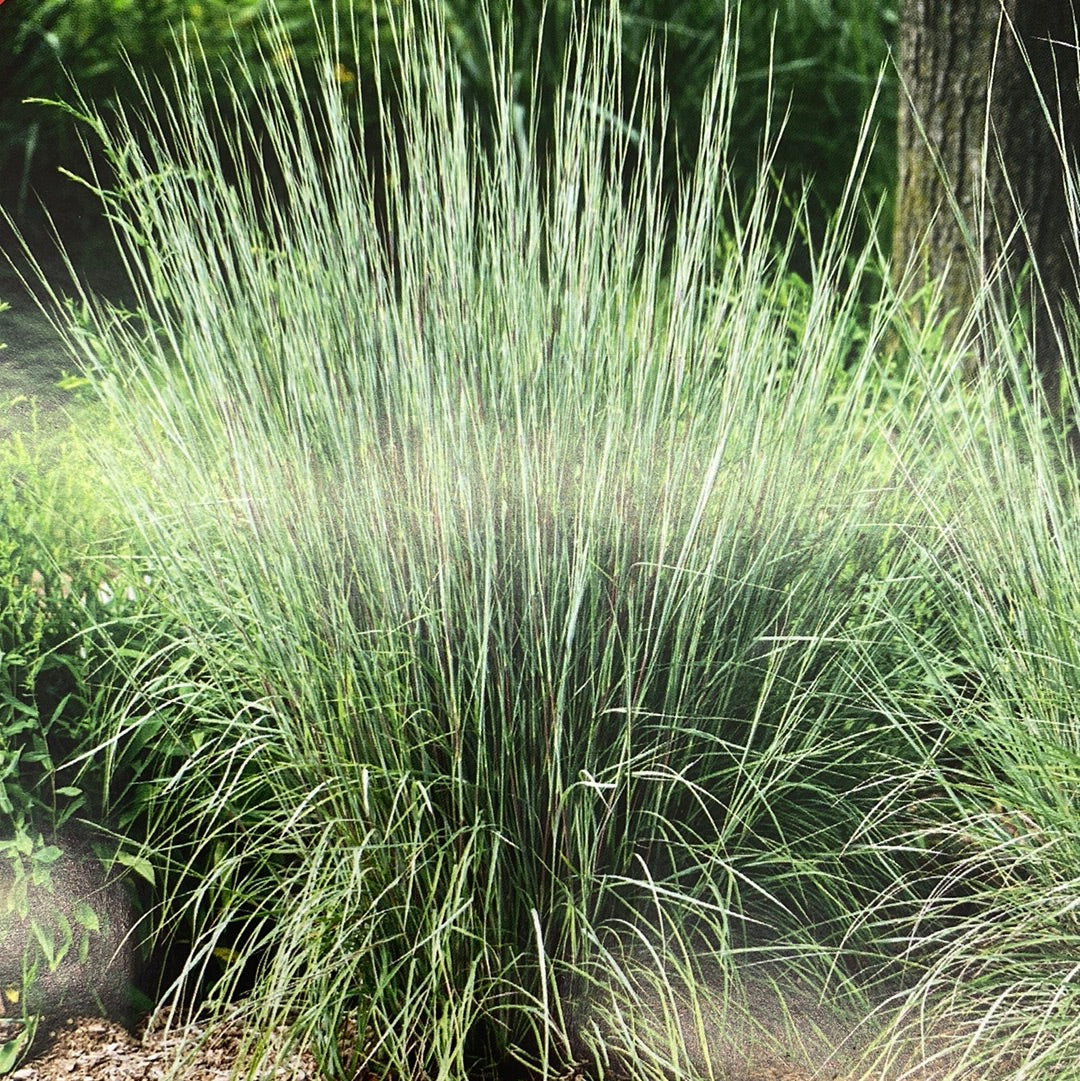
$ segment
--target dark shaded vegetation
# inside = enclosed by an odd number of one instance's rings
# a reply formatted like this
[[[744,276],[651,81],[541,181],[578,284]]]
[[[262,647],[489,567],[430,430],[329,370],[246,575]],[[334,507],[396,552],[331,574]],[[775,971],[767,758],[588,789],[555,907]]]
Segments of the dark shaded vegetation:
[[[71,101],[75,92],[108,110],[108,103],[138,100],[136,77],[164,78],[179,34],[205,51],[211,76],[205,91],[223,104],[222,133],[235,132],[234,105],[223,91],[225,78],[235,69],[234,50],[250,59],[262,90],[274,86],[283,64],[313,65],[319,31],[307,0],[279,0],[276,5],[287,40],[260,19],[269,6],[259,0],[209,0],[196,6],[175,0],[135,3],[119,0],[9,0],[0,7],[0,185],[6,211],[32,221],[40,201],[72,222],[97,222],[100,210],[94,199],[57,173],[59,169],[86,174],[79,126],[62,111],[24,99]],[[883,72],[885,95],[879,111],[881,132],[866,191],[870,201],[884,196],[894,171],[895,78],[886,63],[896,9],[860,0],[781,0],[776,5],[747,4],[740,17],[740,108],[731,121],[732,162],[747,192],[755,177],[770,111],[785,119],[787,134],[773,160],[774,170],[797,204],[800,187],[812,181],[812,221],[823,221],[840,204],[864,111]],[[659,44],[665,59],[659,84],[670,109],[671,138],[662,146],[670,186],[699,154],[701,96],[709,84],[725,31],[723,5],[627,0],[622,4],[624,54],[628,81],[650,42]],[[514,95],[522,117],[539,101],[549,101],[562,76],[571,41],[573,3],[563,0],[548,4],[545,19],[534,0],[516,0],[507,17],[496,4],[492,27],[484,26],[478,4],[448,0],[442,5],[467,98],[481,112],[490,109],[496,96],[487,62],[485,40],[512,31]],[[386,78],[392,79],[392,36],[384,17],[375,33],[369,0],[350,0],[341,8],[360,30],[357,46],[346,40],[336,49],[342,86],[365,97],[373,116],[375,62],[370,51],[378,41]],[[549,105],[538,109],[540,144],[552,125]],[[257,165],[262,137],[257,134],[250,151]],[[370,135],[362,140],[369,154],[378,144]],[[287,170],[278,180],[287,187]]]

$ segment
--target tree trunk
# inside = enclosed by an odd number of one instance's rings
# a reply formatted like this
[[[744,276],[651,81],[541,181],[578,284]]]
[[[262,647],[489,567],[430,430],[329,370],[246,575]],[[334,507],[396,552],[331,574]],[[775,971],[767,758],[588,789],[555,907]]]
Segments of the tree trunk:
[[[1065,179],[1065,159],[1072,165],[1080,131],[1080,102],[1075,22],[1071,0],[902,0],[898,61],[902,80],[899,117],[899,177],[893,252],[896,277],[914,260],[917,284],[929,280],[942,283],[944,308],[968,311],[978,290],[1001,268],[1006,291],[1024,285],[1024,298],[1031,320],[1035,364],[1054,403],[1062,360],[1063,302],[1075,308],[1078,284],[1071,257],[1077,253]]]

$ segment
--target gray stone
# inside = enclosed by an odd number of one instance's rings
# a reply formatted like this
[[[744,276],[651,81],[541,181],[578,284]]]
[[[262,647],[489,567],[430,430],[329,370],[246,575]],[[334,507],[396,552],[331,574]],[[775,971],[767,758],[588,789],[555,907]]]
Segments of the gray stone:
[[[137,955],[133,932],[135,920],[131,898],[117,867],[109,868],[99,859],[85,837],[68,831],[51,842],[64,853],[53,862],[0,854],[0,1016],[57,1019],[82,1016],[100,1016],[127,1022],[130,1016]]]

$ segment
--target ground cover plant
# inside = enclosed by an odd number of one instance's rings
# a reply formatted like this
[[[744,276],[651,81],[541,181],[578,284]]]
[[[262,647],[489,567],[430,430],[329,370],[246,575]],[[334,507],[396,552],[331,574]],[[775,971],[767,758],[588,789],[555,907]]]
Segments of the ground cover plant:
[[[0,588],[0,892],[0,1072],[9,1072],[34,1045],[40,1013],[128,1008],[126,973],[107,964],[119,948],[129,968],[137,943],[126,937],[130,900],[123,886],[102,892],[103,872],[92,851],[96,841],[111,860],[121,848],[119,865],[147,868],[123,839],[126,829],[110,796],[126,783],[96,746],[96,726],[91,722],[123,687],[127,654],[145,652],[154,636],[145,623],[145,587],[123,515],[101,498],[101,478],[87,440],[101,425],[84,416],[81,431],[42,429],[32,408],[27,422],[17,401],[0,404],[4,433],[0,446],[0,548],[4,569]],[[71,823],[89,821],[94,830],[75,831]],[[105,971],[117,972],[116,981],[106,980]]]
[[[796,230],[779,234],[768,131],[752,200],[734,191],[727,153],[737,79],[729,43],[705,104],[695,169],[674,179],[660,174],[664,114],[648,67],[627,79],[616,12],[604,8],[577,29],[544,154],[521,139],[508,47],[487,43],[498,109],[476,129],[437,10],[422,3],[394,15],[401,79],[381,88],[384,177],[377,184],[354,145],[330,27],[317,82],[291,68],[249,122],[232,110],[227,170],[198,56],[182,55],[169,108],[83,117],[114,170],[98,177],[138,294],[134,316],[97,307],[93,332],[72,338],[118,424],[115,495],[137,531],[168,638],[126,656],[127,691],[93,714],[110,769],[125,779],[162,886],[161,934],[183,936],[187,956],[173,996],[244,1012],[255,1052],[272,1059],[274,1030],[315,1053],[328,1076],[567,1075],[706,1076],[791,1065],[841,1076],[1061,1076],[1076,1052],[1075,629],[1075,475],[1025,379],[1017,329],[990,291],[947,340],[932,315],[908,324],[873,245],[855,246],[869,125],[845,197],[800,285],[788,271]],[[996,360],[973,386],[960,380],[974,346]],[[232,74],[244,99],[261,81],[239,60]]]
[[[103,482],[90,447],[101,427],[85,417],[81,430],[41,431],[32,411],[28,425],[15,420],[0,444],[0,545],[5,571],[0,587],[0,812],[17,832],[32,822],[59,824],[80,814],[100,823],[110,817],[103,770],[84,787],[72,761],[92,745],[92,728],[86,721],[122,681],[122,670],[115,667],[117,648],[143,650],[149,639],[139,631],[142,604],[135,591],[145,586],[123,514],[100,497]],[[0,412],[14,411],[20,403],[2,403]]]

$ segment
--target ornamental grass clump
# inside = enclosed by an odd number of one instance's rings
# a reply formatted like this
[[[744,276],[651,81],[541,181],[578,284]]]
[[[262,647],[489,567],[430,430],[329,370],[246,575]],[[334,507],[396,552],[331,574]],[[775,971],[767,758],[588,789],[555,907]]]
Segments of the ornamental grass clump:
[[[136,317],[101,311],[86,356],[98,388],[128,426],[147,479],[117,486],[153,558],[155,590],[179,629],[173,649],[132,664],[133,694],[102,726],[119,769],[134,768],[166,889],[161,928],[191,935],[176,998],[199,992],[207,1009],[242,1008],[255,1053],[271,1058],[274,1030],[315,1051],[328,1075],[467,1077],[510,1065],[554,1077],[574,1067],[647,1077],[793,1062],[853,1074],[868,1053],[928,1058],[872,1009],[914,985],[923,997],[901,999],[921,1032],[953,990],[936,979],[958,921],[976,919],[992,878],[962,883],[969,818],[939,845],[932,826],[956,820],[969,734],[942,705],[954,663],[955,596],[930,588],[954,554],[941,543],[976,500],[963,457],[950,453],[958,352],[921,359],[918,332],[904,336],[908,367],[889,367],[895,307],[886,287],[868,316],[860,300],[879,270],[872,249],[852,249],[860,170],[802,288],[787,272],[765,132],[759,186],[747,202],[731,190],[725,146],[736,80],[727,48],[703,111],[700,159],[669,206],[657,161],[665,127],[649,64],[626,82],[613,7],[581,23],[547,147],[521,140],[502,44],[487,50],[503,107],[483,126],[467,112],[433,6],[420,3],[394,15],[400,74],[375,117],[358,118],[333,72],[337,40],[328,29],[320,85],[286,65],[272,94],[239,62],[233,95],[256,94],[252,116],[202,97],[199,59],[182,53],[172,86],[111,120],[87,113],[115,171],[101,180],[138,298]],[[169,756],[156,774],[140,727],[168,732]],[[379,131],[379,174],[357,150],[363,122]],[[996,431],[991,420],[962,412],[974,445]]]

